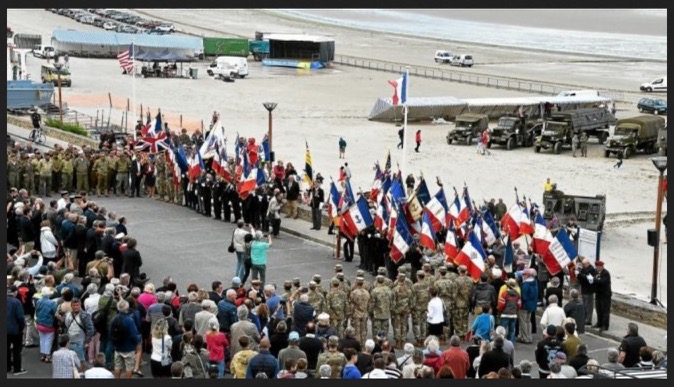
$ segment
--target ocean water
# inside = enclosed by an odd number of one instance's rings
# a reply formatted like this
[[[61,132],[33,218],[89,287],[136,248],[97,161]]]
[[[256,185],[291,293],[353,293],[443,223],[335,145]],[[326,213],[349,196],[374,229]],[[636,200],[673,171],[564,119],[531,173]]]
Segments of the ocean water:
[[[435,12],[428,10],[411,11],[378,9],[322,10],[310,10],[284,9],[275,12],[316,22],[419,37],[429,37],[471,43],[579,54],[588,54],[620,58],[647,59],[661,61],[667,61],[667,36],[595,31],[583,31],[582,22],[574,22],[569,18],[569,27],[563,29],[513,25],[512,19],[510,24],[453,19],[449,10],[439,10]],[[667,10],[628,10],[624,17],[616,18],[613,23],[624,25],[637,21],[641,23],[667,23]],[[614,24],[612,30],[616,30]]]

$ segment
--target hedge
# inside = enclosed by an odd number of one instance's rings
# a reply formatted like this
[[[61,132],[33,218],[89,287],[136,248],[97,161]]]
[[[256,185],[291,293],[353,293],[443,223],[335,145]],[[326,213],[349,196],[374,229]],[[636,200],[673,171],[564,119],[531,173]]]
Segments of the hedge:
[[[50,127],[56,128],[64,131],[83,136],[88,137],[89,133],[85,128],[79,125],[71,123],[66,122],[60,123],[62,122],[56,119],[48,118],[46,121],[46,125]]]

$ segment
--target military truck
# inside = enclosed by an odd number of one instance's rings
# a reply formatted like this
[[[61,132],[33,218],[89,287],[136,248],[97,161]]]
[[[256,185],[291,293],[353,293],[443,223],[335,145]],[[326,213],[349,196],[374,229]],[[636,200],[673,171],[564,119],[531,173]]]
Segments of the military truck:
[[[592,136],[597,138],[600,144],[605,143],[609,136],[609,127],[616,122],[615,118],[606,108],[587,108],[553,113],[549,119],[545,122],[541,135],[537,137],[534,145],[534,149],[537,154],[541,148],[548,150],[552,148],[555,154],[559,154],[563,148],[570,148],[572,144],[572,138],[574,134],[580,135],[583,131],[588,137]]]
[[[618,120],[614,130],[613,136],[609,138],[605,147],[604,156],[608,157],[614,154],[621,153],[623,159],[627,159],[639,150],[649,154],[658,152],[658,139],[659,131],[665,128],[665,118],[658,116],[642,115],[634,117]]]
[[[665,127],[659,130],[658,137],[658,155],[661,156],[667,156],[667,128],[665,125]]]
[[[543,120],[533,121],[526,120],[525,128],[523,132],[520,131],[521,125],[521,121],[518,117],[512,116],[504,116],[499,118],[497,126],[491,129],[490,141],[487,146],[491,148],[492,144],[498,144],[506,147],[507,151],[517,147],[529,147],[533,145],[535,139],[541,132],[543,124]]]
[[[548,221],[556,219],[551,229],[553,231],[565,225],[569,219],[573,217],[579,227],[593,231],[602,231],[604,223],[606,211],[606,195],[589,196],[569,195],[557,189],[549,192],[545,192],[543,196],[544,209],[543,218]]]
[[[456,117],[455,122],[455,128],[447,133],[447,143],[450,144],[455,141],[458,143],[463,143],[470,145],[474,137],[479,139],[479,138],[484,130],[488,128],[489,119],[487,115],[480,114],[466,113],[467,114],[462,114]]]

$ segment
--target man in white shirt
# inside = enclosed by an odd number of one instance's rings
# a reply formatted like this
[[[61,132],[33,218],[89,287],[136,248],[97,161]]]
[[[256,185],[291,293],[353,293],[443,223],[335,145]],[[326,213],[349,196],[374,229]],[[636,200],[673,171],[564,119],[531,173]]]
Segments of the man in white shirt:
[[[389,377],[384,370],[386,365],[386,360],[382,357],[377,357],[374,361],[374,367],[372,371],[367,373],[363,375],[361,379],[389,379]]]
[[[551,295],[549,298],[549,305],[545,310],[541,318],[540,323],[543,331],[548,325],[563,326],[563,322],[566,317],[564,310],[558,306],[558,297],[555,295]]]
[[[67,190],[60,191],[61,197],[57,202],[57,206],[56,210],[57,212],[66,207],[69,202],[69,198],[68,194],[69,194]]]
[[[93,365],[93,367],[84,372],[84,379],[114,379],[114,374],[105,368],[105,355],[102,353],[97,353],[95,357],[95,362]]]

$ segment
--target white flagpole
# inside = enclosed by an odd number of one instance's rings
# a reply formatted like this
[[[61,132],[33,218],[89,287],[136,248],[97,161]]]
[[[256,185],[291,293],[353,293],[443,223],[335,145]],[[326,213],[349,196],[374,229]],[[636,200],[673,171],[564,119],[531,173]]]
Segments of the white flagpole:
[[[135,76],[136,71],[135,64],[135,45],[133,39],[131,47],[132,51],[130,54],[133,59],[132,68],[132,112],[133,122],[132,120],[133,125],[134,141],[138,140],[135,127],[137,121],[136,108],[136,99]]]
[[[405,78],[407,82],[405,92],[406,101],[403,105],[404,118],[403,125],[403,142],[402,153],[403,151],[402,160],[402,168],[401,172],[404,173],[406,170],[406,154],[408,133],[407,120],[408,115],[407,98],[407,92],[409,81],[409,70],[406,70]]]

